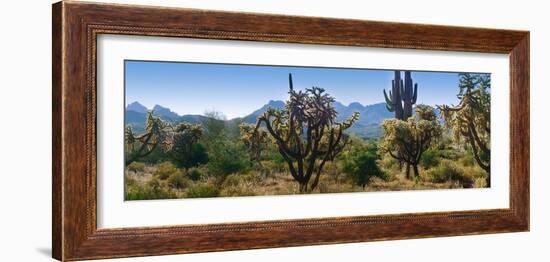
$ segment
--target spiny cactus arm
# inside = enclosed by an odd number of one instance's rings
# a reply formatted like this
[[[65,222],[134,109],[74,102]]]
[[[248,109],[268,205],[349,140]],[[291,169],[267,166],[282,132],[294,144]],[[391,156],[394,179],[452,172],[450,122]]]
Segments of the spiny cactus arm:
[[[257,129],[261,124],[261,122],[264,122],[269,133],[272,135],[276,142],[279,147],[280,148],[289,156],[293,158],[298,158],[299,156],[294,151],[289,148],[285,140],[284,140],[279,132],[273,128],[270,118],[272,117],[273,111],[271,110],[267,110],[263,115],[258,118],[257,125]]]
[[[293,85],[292,74],[289,73],[289,88],[292,92],[293,90]]]
[[[292,177],[296,180],[296,181],[301,182],[303,181],[303,177],[300,176],[294,166],[294,162],[290,156],[280,147],[279,146],[278,150],[281,155],[286,162]]]
[[[490,150],[485,142],[481,140],[478,134],[478,132],[475,126],[473,121],[468,121],[468,127],[475,141],[481,150],[486,154],[490,154]]]
[[[316,161],[319,155],[323,153],[321,150],[321,146],[322,140],[326,132],[331,132],[333,131],[328,125],[324,124],[318,124],[314,130],[314,134],[311,138],[312,142],[311,154],[306,158],[307,167],[306,168],[306,172],[304,175],[304,180],[309,181],[313,172]]]
[[[359,119],[360,115],[360,113],[358,112],[353,112],[353,114],[347,119],[341,123],[337,124],[338,128],[344,130],[348,129],[349,128]]]
[[[312,124],[308,122],[307,126],[306,135],[306,143],[305,148],[303,151],[303,155],[305,156],[309,155],[312,149],[313,139],[313,130],[317,127],[312,126]]]
[[[353,115],[343,122],[341,123],[337,123],[330,128],[328,139],[329,139],[328,144],[326,151],[320,152],[322,151],[317,150],[317,152],[323,155],[318,167],[315,172],[315,176],[310,188],[312,190],[316,188],[318,184],[320,175],[323,168],[326,162],[333,159],[342,151],[345,146],[349,141],[343,131],[351,127],[353,123],[359,119],[359,113],[354,111]],[[313,168],[306,175],[306,180],[309,180],[313,172]],[[311,163],[312,166],[315,163]]]
[[[472,130],[468,129],[466,137],[471,146],[472,150],[474,154],[474,158],[480,167],[486,171],[486,172],[490,173],[490,164],[487,164],[481,159],[478,148],[478,147],[474,145],[476,144],[474,136],[472,132]]]
[[[328,148],[323,157],[316,171],[314,180],[311,184],[310,189],[313,190],[317,187],[322,170],[325,164],[329,159],[333,159],[337,153],[335,150],[341,150],[343,148],[338,148],[338,144],[339,145],[343,136],[343,132],[344,128],[344,124],[337,124],[338,128],[332,128],[329,139],[329,144]]]
[[[386,107],[388,111],[393,112],[394,112],[395,109],[393,101],[388,96],[385,89],[384,88],[383,92],[385,99],[386,103]],[[389,91],[389,96],[392,97],[392,93],[393,92]]]
[[[412,99],[412,104],[416,104],[417,98],[417,91],[418,85],[416,82],[414,85],[414,91]]]
[[[126,164],[127,165],[135,161],[140,158],[147,156],[153,152],[156,148],[158,144],[159,143],[150,143],[150,141],[152,137],[152,133],[149,133],[145,138],[145,139],[139,149],[130,155],[126,161],[125,160]],[[145,153],[143,152],[147,147],[148,149]]]
[[[267,131],[260,128],[256,129],[255,125],[243,123],[239,125],[241,135],[240,139],[245,146],[249,155],[251,161],[259,161],[266,144],[268,143]]]
[[[132,150],[136,141],[136,137],[133,131],[133,129],[131,125],[128,125],[125,130],[125,141],[127,145],[131,146]]]

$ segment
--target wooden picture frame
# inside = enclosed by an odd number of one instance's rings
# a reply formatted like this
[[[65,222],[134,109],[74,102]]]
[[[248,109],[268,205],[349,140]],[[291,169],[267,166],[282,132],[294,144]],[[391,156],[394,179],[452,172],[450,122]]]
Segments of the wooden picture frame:
[[[529,31],[521,31],[336,19],[211,11],[189,9],[105,4],[64,1],[53,5],[53,36],[52,57],[53,69],[52,92],[53,202],[52,241],[54,258],[65,261],[74,260],[189,253],[198,252],[341,243],[524,231],[529,229]],[[510,207],[505,209],[364,216],[215,224],[113,229],[97,229],[96,222],[96,43],[98,34],[111,34],[176,37],[333,45],[451,51],[461,51],[509,54],[510,63]]]

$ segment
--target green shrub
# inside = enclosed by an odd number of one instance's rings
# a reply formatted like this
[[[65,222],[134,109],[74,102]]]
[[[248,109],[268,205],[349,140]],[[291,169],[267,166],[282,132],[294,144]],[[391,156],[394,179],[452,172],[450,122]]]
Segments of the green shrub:
[[[466,172],[467,172],[472,175],[473,178],[477,179],[479,178],[486,179],[488,175],[487,172],[478,166],[476,165],[473,166],[465,168]]]
[[[453,162],[448,160],[442,160],[438,166],[431,169],[425,172],[425,176],[428,181],[435,183],[443,183],[453,179],[462,175],[463,171]]]
[[[438,165],[439,163],[439,155],[438,150],[433,149],[429,149],[423,153],[420,161],[422,166],[427,169]]]
[[[131,162],[127,167],[129,171],[138,172],[143,172],[145,168],[145,163],[139,162]]]
[[[209,161],[209,157],[205,146],[201,144],[191,144],[190,152],[186,152],[186,150],[181,150],[177,151],[173,150],[172,157],[173,161],[180,167],[189,168],[197,166],[201,164],[205,164]]]
[[[188,178],[181,172],[177,172],[170,175],[167,180],[167,184],[172,188],[181,189],[188,187],[190,184],[190,182]]]
[[[216,141],[212,142],[209,154],[209,163],[206,165],[210,174],[214,176],[221,177],[234,173],[241,172],[250,166],[250,160],[244,147],[245,146],[223,138],[221,138]]]
[[[190,168],[187,172],[187,174],[186,174],[188,178],[194,181],[197,181],[201,179],[204,175],[202,171],[198,168]]]
[[[465,172],[470,173],[474,182],[472,187],[479,188],[486,188],[487,186],[487,178],[489,174],[484,170],[475,164],[474,166],[468,167],[465,168]]]
[[[449,160],[442,160],[439,165],[425,172],[425,176],[428,181],[435,183],[443,183],[449,181],[457,181],[461,183],[465,187],[472,187],[473,183],[473,178],[472,174],[467,172],[453,161]]]
[[[465,166],[474,166],[475,164],[475,160],[472,154],[468,153],[467,153],[461,158],[460,159],[460,163]]]
[[[446,149],[442,150],[439,150],[438,152],[440,159],[458,160],[458,159],[464,155],[464,153],[458,150],[454,149]]]
[[[144,157],[141,158],[141,162],[142,161],[149,164],[155,164],[170,160],[170,156],[164,150],[159,147],[157,147],[148,155]]]
[[[363,151],[353,156],[345,161],[343,169],[344,173],[348,174],[354,183],[364,188],[367,184],[369,180],[373,177],[385,178],[385,173],[380,169],[376,163],[378,159],[376,155],[372,153],[367,151]]]
[[[399,162],[390,156],[388,155],[384,155],[378,162],[379,166],[381,167],[388,172],[394,173],[399,172]]]
[[[153,175],[157,178],[163,180],[165,180],[172,175],[172,174],[182,172],[174,166],[171,162],[166,161],[157,165],[157,169],[154,171]]]
[[[198,198],[215,197],[219,195],[219,191],[217,187],[215,185],[209,184],[197,184],[193,186],[192,186],[187,189],[186,196],[188,198]]]

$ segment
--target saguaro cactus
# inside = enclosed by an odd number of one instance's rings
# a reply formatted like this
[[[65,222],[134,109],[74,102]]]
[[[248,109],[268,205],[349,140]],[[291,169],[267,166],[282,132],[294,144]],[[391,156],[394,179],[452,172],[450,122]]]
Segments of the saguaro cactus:
[[[413,81],[411,77],[411,72],[409,71],[405,71],[405,76],[404,85],[405,86],[401,85],[401,94],[403,102],[403,120],[405,120],[412,116],[412,105],[416,104],[417,96],[417,91],[418,85],[416,82],[414,85],[414,92],[413,89]]]
[[[405,120],[412,116],[412,106],[416,103],[417,97],[417,90],[418,86],[415,82],[413,90],[413,82],[410,71],[405,71],[405,81],[401,80],[401,73],[398,69],[394,73],[395,75],[392,81],[392,89],[387,96],[386,90],[383,90],[384,95],[386,102],[386,108],[391,112],[395,112],[395,119]]]
[[[401,94],[402,84],[403,84],[400,78],[400,71],[396,70],[395,73],[394,80],[392,80],[392,89],[389,93],[389,98],[388,96],[385,89],[383,91],[386,102],[386,108],[391,112],[395,112],[395,118],[398,119],[403,119],[403,108],[401,102]]]

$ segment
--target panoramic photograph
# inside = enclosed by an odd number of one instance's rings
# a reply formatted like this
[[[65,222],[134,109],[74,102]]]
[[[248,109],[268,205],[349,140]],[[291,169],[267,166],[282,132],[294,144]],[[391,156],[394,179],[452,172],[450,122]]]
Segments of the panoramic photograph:
[[[478,72],[446,72],[402,70],[227,64],[125,60],[124,184],[125,200],[169,199],[390,191],[491,188],[490,163],[490,132],[491,74]]]

